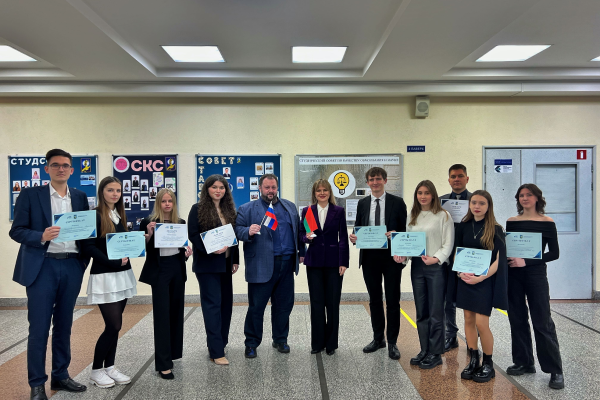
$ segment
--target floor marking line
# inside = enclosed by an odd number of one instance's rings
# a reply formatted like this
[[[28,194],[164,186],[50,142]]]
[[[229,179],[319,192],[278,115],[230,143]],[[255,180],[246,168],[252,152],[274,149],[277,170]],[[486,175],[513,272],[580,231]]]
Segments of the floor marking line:
[[[328,389],[327,385],[322,356],[321,352],[320,352],[316,354],[316,355],[318,370],[320,384],[322,399],[325,400],[329,400],[330,398],[328,393]]]
[[[416,324],[407,314],[401,307],[400,309],[401,313],[409,322],[415,329],[417,329],[417,325]]]
[[[128,392],[145,372],[149,367],[155,359],[155,354],[154,352],[146,362],[140,369],[132,379],[130,384],[126,385],[121,392],[113,400],[122,400]],[[193,307],[184,318],[184,325],[187,320],[194,312],[198,307]]]
[[[519,383],[511,376],[509,375],[501,368],[494,362],[493,365],[494,365],[494,369],[497,371],[504,377],[512,384],[522,393],[528,397],[533,400],[538,400],[534,395],[525,388]],[[461,333],[457,332],[457,337],[461,338],[465,343],[466,345],[466,339]]]
[[[507,316],[508,316],[507,312],[501,309],[497,308],[496,309],[496,310]]]
[[[594,332],[600,334],[600,331],[595,329],[580,322],[564,315],[552,309],[551,310],[551,311],[561,316],[586,328],[593,331]]]

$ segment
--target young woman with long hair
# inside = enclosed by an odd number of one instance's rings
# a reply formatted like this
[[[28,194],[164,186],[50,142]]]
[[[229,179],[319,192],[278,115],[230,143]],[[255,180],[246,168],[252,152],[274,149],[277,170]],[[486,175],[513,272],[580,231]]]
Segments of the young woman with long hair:
[[[146,232],[146,257],[139,281],[151,285],[152,291],[155,355],[155,369],[163,379],[173,379],[173,361],[182,357],[183,341],[185,283],[187,278],[186,271],[186,262],[192,251],[190,247],[180,248],[156,248],[154,244],[154,234],[157,223],[186,224],[185,220],[179,218],[176,196],[172,190],[164,188],[160,190],[157,195],[152,213],[140,223],[140,231]]]
[[[88,239],[81,242],[82,252],[93,258],[87,291],[88,299],[88,304],[98,304],[105,323],[105,327],[96,344],[90,380],[95,385],[102,388],[112,387],[116,384],[127,384],[131,382],[130,378],[119,371],[114,366],[119,332],[122,325],[122,316],[128,299],[136,295],[136,279],[132,271],[129,259],[110,260],[107,254],[106,237],[108,233],[128,232],[122,196],[122,185],[119,179],[110,176],[103,178],[98,187],[96,215],[97,223],[97,238]]]
[[[519,187],[515,196],[518,215],[508,219],[506,226],[508,232],[527,232],[542,233],[542,259],[508,258],[509,320],[511,326],[512,356],[514,364],[506,369],[509,375],[522,375],[526,373],[536,373],[528,314],[531,314],[538,358],[542,371],[551,374],[549,386],[554,389],[564,389],[564,379],[559,345],[555,325],[551,316],[549,286],[547,276],[547,263],[559,259],[559,249],[557,229],[553,219],[545,215],[546,202],[540,189],[534,184],[524,184]]]
[[[315,217],[317,228],[314,232],[306,230],[304,224],[300,224],[300,232],[301,240],[309,245],[304,261],[306,266],[311,310],[311,354],[320,353],[324,348],[328,355],[333,355],[338,347],[339,325],[339,308],[344,274],[349,264],[349,247],[345,211],[343,207],[337,207],[330,183],[324,179],[319,179],[313,184],[312,193],[312,205],[304,209],[302,213],[302,220],[305,220],[309,207]]]
[[[456,238],[455,243],[457,247],[491,250],[492,254],[490,266],[487,275],[477,276],[471,273],[458,272],[458,281],[456,297],[456,307],[464,309],[465,333],[470,359],[469,363],[461,374],[461,379],[470,379],[480,383],[487,382],[496,376],[492,360],[494,339],[488,323],[493,308],[508,310],[506,249],[503,228],[496,222],[493,210],[493,203],[491,195],[486,190],[478,190],[473,193],[470,199],[468,212],[456,229]],[[483,362],[479,366],[478,333],[481,339],[481,344],[483,352]]]
[[[193,270],[199,282],[201,304],[205,326],[210,360],[219,365],[228,365],[229,361],[225,357],[225,347],[228,343],[229,329],[231,321],[233,302],[232,274],[237,271],[239,264],[239,251],[237,246],[225,247],[212,253],[207,253],[202,240],[200,234],[209,230],[228,224],[235,226],[236,210],[228,181],[221,175],[211,175],[205,181],[201,191],[199,201],[191,207],[188,219],[188,236],[193,246]]]
[[[435,186],[430,180],[424,180],[419,183],[415,189],[410,221],[407,227],[407,232],[424,232],[426,236],[426,254],[419,257],[411,257],[411,275],[417,318],[417,326],[421,351],[409,361],[411,365],[417,365],[423,369],[430,369],[442,364],[441,355],[444,351],[445,333],[444,314],[447,280],[447,262],[452,252],[454,244],[454,223],[448,212],[442,208]],[[407,257],[394,256],[395,262],[404,262]]]

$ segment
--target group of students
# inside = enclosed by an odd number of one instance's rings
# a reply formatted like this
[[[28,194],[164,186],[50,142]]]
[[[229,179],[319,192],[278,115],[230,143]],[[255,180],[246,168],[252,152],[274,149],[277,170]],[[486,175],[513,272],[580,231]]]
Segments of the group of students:
[[[320,179],[312,187],[312,205],[303,210],[301,219],[293,203],[277,197],[278,184],[276,176],[267,173],[260,181],[261,200],[242,205],[237,212],[227,180],[222,175],[212,175],[205,180],[198,203],[192,206],[187,220],[188,235],[193,247],[174,249],[154,247],[153,234],[157,223],[187,223],[179,215],[175,194],[169,188],[158,191],[152,213],[140,223],[146,238],[146,258],[139,280],[151,286],[154,324],[155,368],[162,379],[173,379],[173,361],[182,357],[183,345],[184,303],[187,258],[194,254],[193,271],[198,279],[210,361],[218,365],[229,365],[225,356],[233,305],[232,275],[239,269],[239,251],[237,245],[207,253],[199,234],[230,223],[244,246],[249,302],[245,325],[246,358],[254,358],[262,337],[263,314],[269,298],[272,303],[273,345],[280,353],[288,353],[289,316],[293,305],[293,273],[302,261],[306,266],[311,306],[311,354],[325,351],[332,356],[338,347],[339,313],[343,277],[349,263],[349,242],[356,243],[356,235],[348,235],[344,208],[337,206],[329,181]],[[526,298],[530,306],[540,364],[545,372],[552,373],[550,387],[564,388],[558,341],[550,313],[546,263],[559,258],[556,225],[545,215],[543,193],[533,183],[521,186],[516,195],[518,215],[507,222],[507,230],[523,232],[542,232],[545,251],[542,261],[507,258],[503,230],[494,219],[492,198],[486,191],[466,192],[466,167],[456,164],[449,169],[453,192],[445,197],[469,199],[469,212],[458,225],[441,206],[434,183],[422,180],[415,190],[409,223],[404,199],[385,192],[387,172],[379,167],[370,168],[365,177],[372,193],[358,202],[356,226],[385,225],[388,237],[395,231],[426,232],[427,255],[411,258],[411,271],[421,352],[409,362],[427,370],[442,364],[441,354],[456,346],[446,338],[446,320],[454,303],[465,312],[465,330],[470,360],[460,377],[485,383],[495,376],[492,360],[493,338],[488,322],[493,307],[508,310],[512,332],[514,365],[506,371],[513,375],[535,372]],[[51,225],[52,214],[88,210],[86,194],[66,185],[73,171],[71,154],[57,148],[47,153],[45,170],[51,177],[50,185],[23,190],[17,201],[10,237],[21,244],[13,278],[27,288],[29,329],[28,346],[28,373],[32,399],[47,399],[44,388],[46,346],[51,319],[53,324],[51,389],[79,392],[87,388],[69,377],[71,315],[88,261],[93,258],[87,290],[88,304],[98,304],[106,327],[96,342],[90,381],[101,388],[130,383],[132,379],[114,367],[118,337],[127,300],[136,294],[136,282],[129,259],[109,260],[106,245],[106,234],[128,230],[120,180],[108,175],[98,184],[97,237],[84,240],[56,243],[60,228]],[[397,343],[400,326],[400,280],[407,257],[393,256],[390,250],[360,250],[360,263],[369,295],[373,341],[362,350],[368,354],[386,346],[384,335],[385,326],[390,359],[400,359]],[[452,254],[454,246],[493,250],[492,262],[487,276],[451,272]],[[309,209],[317,216],[317,228],[310,231],[301,223]],[[280,220],[267,231],[261,222],[265,213]],[[483,363],[479,360],[478,333],[482,343]],[[387,303],[384,313],[382,279]]]

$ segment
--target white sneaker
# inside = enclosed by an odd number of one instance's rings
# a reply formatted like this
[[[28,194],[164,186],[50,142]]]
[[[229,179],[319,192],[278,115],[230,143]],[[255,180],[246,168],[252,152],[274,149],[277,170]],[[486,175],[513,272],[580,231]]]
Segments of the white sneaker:
[[[103,369],[98,369],[96,370],[92,370],[90,377],[90,382],[95,385],[101,388],[109,388],[115,386],[115,381],[111,377],[107,375],[106,371]]]
[[[106,373],[116,384],[125,385],[130,383],[131,382],[131,378],[122,373],[116,368],[114,366],[112,367],[105,368]]]

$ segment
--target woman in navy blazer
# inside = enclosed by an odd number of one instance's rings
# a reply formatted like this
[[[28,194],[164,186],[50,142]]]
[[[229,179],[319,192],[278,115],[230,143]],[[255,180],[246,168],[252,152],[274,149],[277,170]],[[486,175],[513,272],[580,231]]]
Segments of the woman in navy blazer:
[[[237,271],[239,263],[239,252],[237,246],[226,247],[211,253],[207,253],[202,240],[199,234],[223,225],[230,224],[235,227],[236,214],[234,201],[227,180],[221,175],[211,175],[206,180],[201,190],[199,202],[193,205],[190,211],[188,219],[188,235],[193,247],[193,270],[199,282],[201,304],[206,331],[208,348],[211,361],[219,365],[228,365],[229,361],[225,357],[224,349],[228,342],[229,329],[231,320],[233,303],[233,295],[232,274]]]
[[[349,251],[347,227],[344,208],[336,206],[331,186],[327,180],[321,179],[314,183],[312,190],[312,203],[311,208],[316,220],[318,229],[308,233],[304,225],[300,223],[300,235],[303,242],[309,245],[304,261],[307,268],[307,275],[311,308],[311,354],[316,354],[325,349],[328,355],[333,355],[338,347],[339,325],[339,308],[343,280],[343,276],[349,264]],[[302,211],[302,219],[305,220],[308,206]]]

